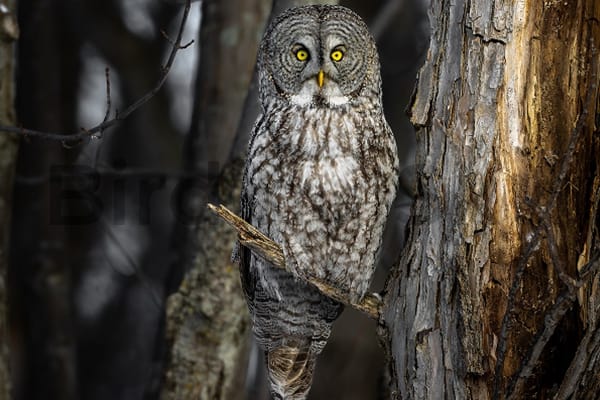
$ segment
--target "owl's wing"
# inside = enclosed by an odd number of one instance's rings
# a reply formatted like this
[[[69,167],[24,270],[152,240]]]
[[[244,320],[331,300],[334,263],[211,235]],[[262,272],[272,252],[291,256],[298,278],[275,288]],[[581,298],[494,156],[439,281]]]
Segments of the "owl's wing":
[[[238,261],[240,272],[242,287],[247,298],[251,302],[254,297],[256,282],[256,276],[250,271],[251,255],[251,251],[246,247],[237,242],[233,257]],[[249,200],[244,181],[244,187],[242,188],[241,201],[241,211],[240,209],[241,216],[244,220],[250,223],[252,218],[251,200]]]
[[[256,287],[256,276],[252,272],[250,267],[251,259],[251,251],[246,247],[237,242],[232,255],[232,260],[239,264],[242,287],[250,305],[253,299]],[[252,205],[253,201],[248,192],[248,163],[247,161],[244,170],[240,202],[240,217],[250,224],[252,220]],[[250,136],[249,149],[252,147],[262,116],[261,114],[254,126]]]

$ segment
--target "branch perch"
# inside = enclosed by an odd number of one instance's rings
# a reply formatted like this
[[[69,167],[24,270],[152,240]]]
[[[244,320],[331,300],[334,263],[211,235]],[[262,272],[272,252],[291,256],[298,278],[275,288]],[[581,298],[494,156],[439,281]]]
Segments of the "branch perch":
[[[286,269],[284,255],[281,247],[253,226],[238,216],[222,205],[216,206],[209,203],[208,208],[213,212],[223,219],[237,231],[239,243],[248,248],[255,254],[279,268]],[[341,291],[318,279],[312,278],[302,278],[314,286],[325,295],[333,299],[358,310],[366,314],[375,320],[379,320],[381,314],[382,304],[381,298],[377,294],[371,293],[366,294],[360,302],[356,303],[351,302]]]

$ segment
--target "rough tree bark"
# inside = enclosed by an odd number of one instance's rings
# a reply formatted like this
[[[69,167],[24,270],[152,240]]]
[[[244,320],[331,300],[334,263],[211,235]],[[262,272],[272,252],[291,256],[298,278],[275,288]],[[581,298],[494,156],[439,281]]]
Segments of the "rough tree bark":
[[[600,146],[597,130],[600,28],[600,3],[596,0],[541,1],[433,0],[429,14],[432,30],[429,53],[420,74],[410,115],[417,130],[418,197],[413,207],[408,242],[394,275],[387,282],[384,313],[396,398],[411,399],[567,398],[592,399],[600,397],[600,341],[597,263],[585,265],[597,255]]]
[[[246,364],[248,317],[240,286],[237,268],[229,260],[235,236],[229,229],[215,222],[206,210],[207,197],[216,197],[232,207],[238,202],[240,164],[230,164],[223,168],[227,150],[233,139],[255,63],[257,46],[269,9],[268,0],[202,1],[202,21],[199,44],[201,53],[197,76],[195,105],[190,132],[186,141],[184,161],[189,172],[196,175],[198,179],[187,179],[180,183],[181,197],[179,223],[176,239],[183,255],[181,268],[185,274],[177,292],[170,296],[167,306],[166,334],[168,343],[168,358],[162,399],[234,399],[243,394],[241,376]]]
[[[13,180],[17,152],[18,140],[14,135],[0,135],[0,400],[8,400],[10,396],[9,343],[9,333],[7,323],[7,298],[6,275],[8,264],[8,248]],[[0,13],[0,124],[11,125],[15,122],[14,105],[14,88],[15,42],[18,38],[18,28],[14,12],[15,2],[10,0],[1,4]]]

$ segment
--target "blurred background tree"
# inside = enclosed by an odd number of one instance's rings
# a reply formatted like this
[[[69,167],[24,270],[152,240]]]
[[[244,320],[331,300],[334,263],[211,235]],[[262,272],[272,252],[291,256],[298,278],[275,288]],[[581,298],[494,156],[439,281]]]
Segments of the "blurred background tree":
[[[152,100],[109,131],[77,144],[22,138],[19,150],[13,189],[10,259],[8,277],[10,353],[13,399],[102,399],[211,398],[268,399],[261,355],[252,342],[236,269],[228,262],[234,234],[204,210],[207,199],[235,206],[247,135],[257,113],[252,78],[256,47],[269,16],[301,1],[234,0],[193,2],[183,39],[196,41],[179,52],[165,85]],[[182,3],[154,0],[19,0],[17,12],[21,35],[18,42],[15,105],[18,125],[43,131],[74,132],[101,122],[106,112],[105,67],[109,67],[112,110],[122,110],[155,85],[181,18]],[[341,1],[368,21],[379,45],[383,76],[385,113],[396,135],[403,164],[403,189],[412,187],[414,135],[405,111],[429,37],[425,0],[383,0],[371,2]],[[378,347],[373,321],[349,309],[337,323],[330,343],[320,360],[311,398],[386,399],[383,353]],[[391,217],[376,285],[380,290],[388,270],[398,257],[411,201],[410,189],[400,193]]]
[[[7,285],[9,234],[11,214],[12,190],[16,160],[18,140],[15,136],[0,135],[0,399],[8,399],[11,388],[10,372],[9,365],[10,335],[7,325],[8,312]],[[15,42],[18,38],[19,34],[13,2],[8,2],[0,7],[0,125],[11,125],[15,123],[14,98],[15,87],[14,89],[15,49]]]

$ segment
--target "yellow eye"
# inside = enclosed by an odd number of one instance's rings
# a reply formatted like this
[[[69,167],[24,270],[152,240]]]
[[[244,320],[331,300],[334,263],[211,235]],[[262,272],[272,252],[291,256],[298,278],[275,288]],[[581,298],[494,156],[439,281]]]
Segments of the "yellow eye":
[[[337,62],[341,60],[343,58],[344,54],[341,50],[334,50],[331,54],[330,56],[332,60]]]
[[[295,52],[296,58],[300,61],[305,61],[308,59],[309,55],[308,51],[302,48],[300,49],[299,49]]]

